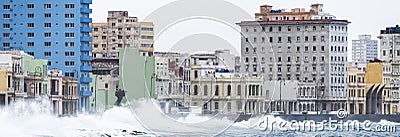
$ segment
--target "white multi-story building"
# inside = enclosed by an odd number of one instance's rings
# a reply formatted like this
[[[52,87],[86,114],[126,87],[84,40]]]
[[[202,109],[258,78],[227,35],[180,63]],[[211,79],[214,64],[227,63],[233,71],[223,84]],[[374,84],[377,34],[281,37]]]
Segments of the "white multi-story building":
[[[371,35],[359,35],[357,40],[352,40],[352,61],[355,62],[367,62],[378,58],[378,49],[377,40],[371,40]]]
[[[260,13],[256,13],[256,21],[243,21],[237,24],[241,27],[241,31],[244,36],[242,37],[241,50],[242,64],[241,72],[245,73],[251,76],[263,77],[267,81],[271,81],[276,80],[297,81],[301,83],[298,95],[306,90],[310,89],[311,95],[314,95],[311,100],[315,102],[315,108],[309,109],[324,112],[331,111],[335,111],[346,107],[345,103],[347,98],[347,44],[347,38],[348,32],[347,26],[350,22],[346,20],[339,20],[325,12],[318,14],[322,11],[322,4],[312,4],[310,11],[296,9],[292,9],[290,13],[283,10],[273,10],[271,6],[265,5],[260,7]],[[318,88],[307,88],[309,85],[317,85]],[[319,17],[315,16],[322,15]]]

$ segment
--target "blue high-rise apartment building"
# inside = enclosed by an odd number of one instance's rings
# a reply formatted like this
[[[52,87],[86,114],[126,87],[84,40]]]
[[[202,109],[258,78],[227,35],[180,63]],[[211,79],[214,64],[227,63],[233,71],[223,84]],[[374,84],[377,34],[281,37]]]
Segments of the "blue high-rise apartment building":
[[[93,10],[89,7],[93,0],[2,0],[0,14],[0,42],[1,50],[22,50],[36,58],[49,60],[48,65],[49,69],[57,69],[62,70],[64,77],[77,77],[79,80],[79,110],[88,110],[88,97],[92,95],[88,84],[93,80],[88,76],[92,69],[89,62],[93,59],[89,53],[93,50],[89,44],[93,39],[88,35],[92,30],[88,25],[93,21],[89,16]]]

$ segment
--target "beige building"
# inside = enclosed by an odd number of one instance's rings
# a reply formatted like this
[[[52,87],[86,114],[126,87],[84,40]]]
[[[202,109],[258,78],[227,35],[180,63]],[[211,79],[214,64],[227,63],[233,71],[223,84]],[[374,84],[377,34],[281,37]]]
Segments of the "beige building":
[[[152,22],[138,22],[138,18],[129,16],[127,11],[108,11],[108,15],[107,22],[101,23],[91,23],[92,31],[91,35],[94,41],[90,43],[93,48],[92,55],[94,59],[99,58],[118,58],[119,54],[119,49],[126,47],[136,47],[140,49],[144,55],[151,56],[154,50],[153,45],[153,39],[154,35]]]
[[[63,78],[62,83],[62,93],[63,97],[62,98],[62,115],[76,115],[78,110],[78,101],[79,97],[78,92],[78,79],[76,78]]]
[[[353,62],[349,62],[348,65],[348,96],[347,111],[351,114],[365,114],[366,98],[365,99],[366,91],[366,83],[365,79],[366,75],[365,71],[362,66],[364,66]]]
[[[190,90],[185,94],[186,96],[185,104],[190,104],[190,106],[196,106],[202,108],[203,113],[215,113],[220,112],[231,113],[260,114],[266,112],[268,107],[266,100],[267,100],[266,94],[263,89],[263,78],[241,76],[235,75],[234,68],[235,67],[229,68],[227,64],[221,61],[222,59],[214,54],[192,54],[190,57]]]

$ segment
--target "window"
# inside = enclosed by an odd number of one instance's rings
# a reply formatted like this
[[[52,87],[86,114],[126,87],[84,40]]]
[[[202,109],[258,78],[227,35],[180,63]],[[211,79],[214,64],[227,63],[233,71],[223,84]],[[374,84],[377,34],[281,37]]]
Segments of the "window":
[[[10,47],[10,43],[6,42],[7,43],[3,43],[3,47],[6,48]]]
[[[10,24],[3,24],[3,28],[10,28]]]
[[[30,38],[34,37],[34,33],[30,32],[31,33],[27,33],[28,37]]]
[[[269,32],[272,32],[273,31],[273,27],[270,27],[269,30]]]
[[[198,95],[198,86],[196,85],[194,85],[194,93],[192,94],[197,95]]]
[[[278,28],[278,31],[281,31],[282,29],[280,25]]]
[[[65,8],[69,9],[70,8],[74,8],[74,4],[65,4]]]
[[[106,36],[102,36],[102,39],[105,40],[106,38]]]
[[[65,64],[65,66],[74,66],[74,64],[75,66],[74,61],[66,61]]]
[[[321,36],[321,41],[324,42],[325,42],[325,36]]]
[[[34,8],[34,4],[27,4],[27,8],[29,9],[33,9]]]
[[[218,96],[219,94],[219,86],[217,85],[215,85],[215,96]]]
[[[97,26],[96,28],[95,26],[94,31],[97,32],[98,30]]]
[[[74,28],[74,23],[65,23],[65,28]]]
[[[305,36],[305,41],[308,41],[308,36]]]
[[[29,17],[27,18],[34,18],[34,14],[30,13],[26,15]]]
[[[313,36],[313,41],[316,41],[316,36]]]
[[[45,34],[44,32],[45,37],[51,37],[51,33],[50,32],[46,32]]]
[[[240,96],[241,94],[241,85],[238,85],[237,88],[237,95]]]
[[[3,9],[8,10],[6,9],[10,9],[10,5],[3,5]]]
[[[257,42],[257,38],[255,37],[254,36],[253,42]]]
[[[51,42],[44,42],[44,45],[47,47],[51,46]]]
[[[227,88],[228,92],[227,90],[227,96],[231,96],[232,89],[231,85],[228,85]]]
[[[324,51],[324,46],[321,46],[321,51]]]
[[[44,52],[44,56],[51,56],[51,52]]]
[[[69,38],[70,37],[74,37],[74,33],[65,33],[65,37]]]
[[[44,8],[46,9],[50,9],[51,8],[51,4],[44,4]]]
[[[296,42],[299,43],[300,41],[300,36],[297,36],[296,38]]]
[[[291,27],[290,26],[287,27],[289,32],[290,30],[291,32]]]
[[[218,102],[215,102],[215,108],[214,106],[215,110],[217,110],[219,109],[219,105]]]
[[[33,28],[34,27],[34,23],[29,23],[27,24],[28,28]]]
[[[45,13],[44,17],[47,18],[51,18],[51,13]]]
[[[28,52],[27,51],[28,55],[34,56],[34,52]],[[49,63],[48,62],[48,64],[49,64]],[[51,63],[50,64],[51,66]]]
[[[33,47],[34,46],[34,42],[27,42],[27,44],[29,47]]]
[[[10,18],[10,14],[3,14],[3,18],[5,19],[9,19]]]
[[[44,23],[44,27],[49,28],[51,27],[51,23]]]
[[[207,96],[208,95],[208,91],[207,87],[208,89],[207,85],[204,85],[204,90],[203,88],[204,92],[204,96]]]
[[[10,38],[10,33],[3,33],[3,37],[6,38]]]
[[[74,47],[74,42],[65,42],[65,46],[68,47]]]
[[[71,14],[65,14],[65,18],[74,18],[74,14],[70,13]]]
[[[280,37],[278,37],[278,43],[282,43],[282,38]]]
[[[98,48],[98,44],[94,44],[94,48]]]
[[[270,43],[273,43],[273,37],[270,37],[269,40]]]

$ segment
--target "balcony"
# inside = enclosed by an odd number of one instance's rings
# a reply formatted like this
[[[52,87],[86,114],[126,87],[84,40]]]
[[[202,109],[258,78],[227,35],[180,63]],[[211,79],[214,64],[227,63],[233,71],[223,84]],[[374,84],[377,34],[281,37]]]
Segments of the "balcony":
[[[80,80],[80,82],[84,83],[88,83],[92,82],[92,78],[88,77],[81,77]]]
[[[80,0],[80,3],[87,4],[92,4],[92,0]]]
[[[88,36],[81,36],[80,39],[81,41],[86,42],[92,42],[92,37]]]
[[[91,91],[87,91],[85,90],[83,91],[79,91],[79,96],[92,96],[92,92]]]
[[[92,69],[92,66],[80,66],[80,70],[83,71],[90,71],[88,72],[92,71],[93,67]]]
[[[80,50],[83,51],[92,51],[92,47],[90,46],[80,46]]]
[[[92,18],[82,17],[80,18],[80,22],[85,23],[91,23],[92,22]]]
[[[92,61],[93,59],[93,57],[88,55],[82,55],[84,56],[80,56],[80,60],[83,61]]]
[[[80,27],[80,31],[83,32],[89,33],[92,32],[92,28],[88,27]]]
[[[92,13],[92,9],[86,8],[80,8],[80,12],[83,13]]]

